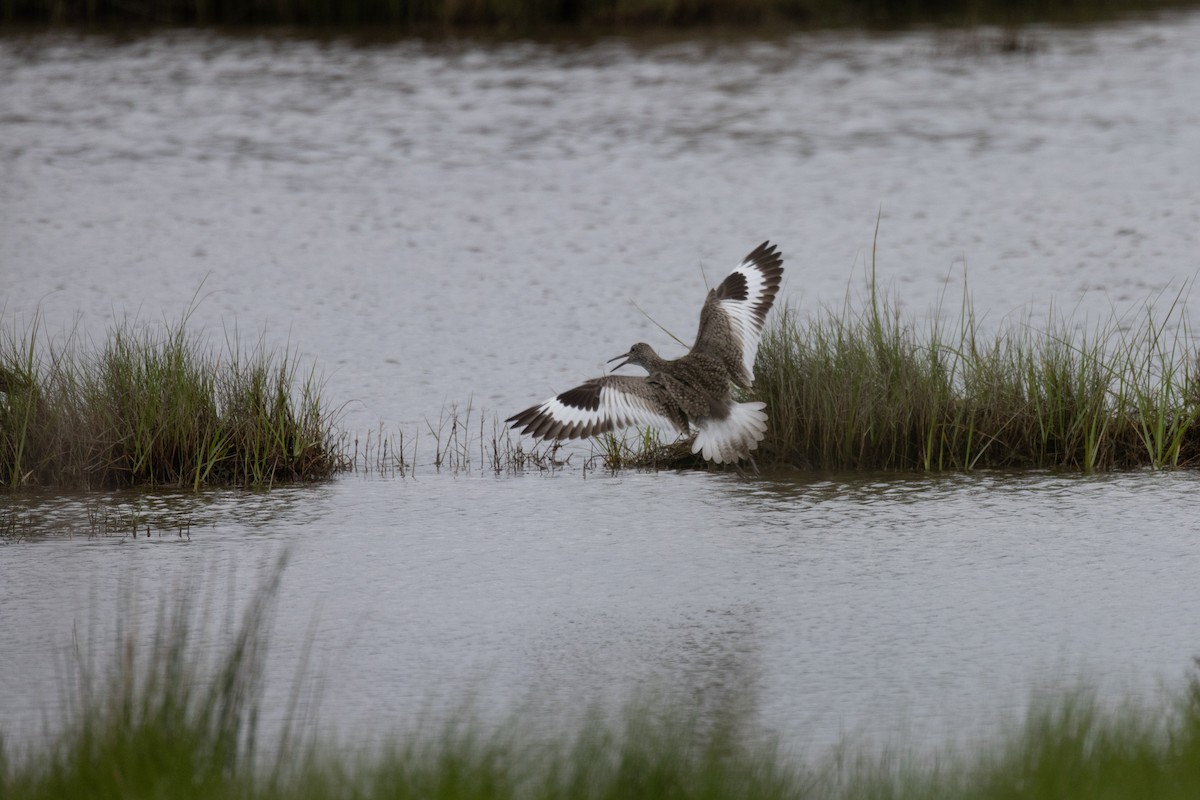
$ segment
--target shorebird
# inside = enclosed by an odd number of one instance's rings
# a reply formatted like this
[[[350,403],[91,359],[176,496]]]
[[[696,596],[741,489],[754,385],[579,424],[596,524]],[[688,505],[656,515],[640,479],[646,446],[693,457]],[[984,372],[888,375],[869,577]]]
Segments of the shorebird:
[[[673,429],[682,435],[696,432],[690,450],[715,463],[734,462],[748,457],[765,435],[767,419],[764,402],[734,402],[731,387],[752,388],[754,363],[764,324],[782,280],[782,257],[775,246],[766,241],[749,254],[716,288],[710,290],[701,311],[698,333],[690,352],[675,360],[662,359],[647,343],[635,343],[628,352],[609,361],[623,360],[612,371],[628,364],[645,368],[646,377],[607,375],[595,378],[508,418],[511,427],[542,440],[586,438],[632,425]]]

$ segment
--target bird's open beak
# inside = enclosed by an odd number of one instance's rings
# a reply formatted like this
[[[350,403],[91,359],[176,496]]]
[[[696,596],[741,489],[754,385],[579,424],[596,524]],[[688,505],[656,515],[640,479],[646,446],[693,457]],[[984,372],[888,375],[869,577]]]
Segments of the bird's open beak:
[[[612,368],[610,371],[615,371],[620,368],[627,364],[630,358],[631,357],[629,353],[626,353],[613,358],[609,360],[605,363],[611,363],[619,359],[625,359],[621,363]]]

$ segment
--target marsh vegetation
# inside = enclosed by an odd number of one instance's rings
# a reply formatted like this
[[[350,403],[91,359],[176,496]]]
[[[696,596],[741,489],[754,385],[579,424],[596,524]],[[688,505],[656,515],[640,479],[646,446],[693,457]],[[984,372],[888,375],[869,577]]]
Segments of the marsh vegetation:
[[[1135,468],[1173,469],[1200,466],[1200,376],[1182,296],[1169,297],[1090,325],[1051,312],[1046,320],[1010,319],[984,329],[966,293],[955,313],[910,314],[872,282],[860,296],[808,313],[786,306],[774,312],[759,351],[751,399],[764,400],[769,410],[769,430],[754,457],[758,469],[965,471],[988,468],[1100,471]],[[117,325],[97,352],[83,351],[76,336],[41,346],[42,324],[37,319],[27,332],[9,330],[0,342],[0,479],[7,487],[260,486],[327,479],[345,470],[414,477],[419,471],[512,473],[530,470],[705,467],[688,445],[651,430],[627,430],[601,436],[581,446],[525,441],[487,410],[455,405],[413,430],[341,432],[314,370],[301,373],[297,356],[260,347],[248,352],[230,339],[218,353],[186,329],[186,319],[173,326]]]
[[[300,686],[292,689],[292,708],[279,731],[263,728],[264,665],[272,613],[279,594],[279,569],[245,607],[240,626],[230,631],[215,657],[206,639],[203,611],[180,595],[161,604],[156,628],[140,638],[132,625],[118,631],[112,661],[103,672],[78,663],[64,730],[45,740],[6,736],[0,740],[0,796],[27,798],[97,797],[282,798],[634,798],[934,798],[1191,798],[1200,779],[1200,678],[1196,674],[1160,708],[1126,703],[1113,710],[1084,689],[1037,701],[1024,722],[992,742],[967,744],[934,759],[899,748],[876,753],[847,744],[828,754],[794,754],[754,728],[749,714],[735,702],[699,710],[653,701],[630,704],[614,716],[597,710],[558,737],[540,733],[535,721],[518,717],[501,727],[487,726],[463,714],[446,723],[393,734],[369,752],[320,740]]]
[[[1063,0],[845,0],[587,0],[580,2],[533,0],[356,0],[347,3],[322,0],[263,0],[248,2],[217,0],[0,0],[0,20],[68,24],[139,23],[145,25],[197,25],[386,26],[398,31],[441,32],[460,30],[519,32],[535,30],[601,30],[662,27],[799,25],[803,26],[895,26],[915,24],[971,25],[978,24],[1014,25],[1040,21],[1088,22],[1138,12],[1192,5],[1188,0],[1096,0],[1084,3]]]
[[[64,487],[87,488],[138,486],[270,486],[278,483],[326,479],[344,466],[335,428],[336,415],[322,403],[321,386],[314,372],[301,373],[298,357],[259,346],[248,350],[231,335],[223,351],[214,351],[202,338],[187,329],[186,315],[179,323],[140,327],[128,319],[113,327],[100,347],[84,349],[76,332],[58,341],[47,341],[40,316],[26,328],[0,328],[0,483],[8,487]]]
[[[863,294],[848,294],[843,304],[806,313],[791,305],[776,310],[758,351],[754,387],[743,399],[765,401],[770,414],[767,436],[753,456],[759,468],[793,467],[826,471],[856,470],[967,471],[978,469],[1067,469],[1091,472],[1136,468],[1168,469],[1200,466],[1200,364],[1181,296],[1153,298],[1140,310],[1113,313],[1093,324],[1050,311],[1046,319],[1014,318],[984,327],[966,290],[956,311],[937,308],[925,316],[901,311],[901,300],[877,288],[873,276]],[[662,441],[650,431],[639,436],[611,435],[598,440],[604,467],[704,466],[685,443]]]
[[[793,308],[783,308],[760,347],[754,394],[771,408],[771,426],[763,448],[763,461],[824,469],[971,470],[981,468],[1065,468],[1092,471],[1139,467],[1170,468],[1200,464],[1200,376],[1181,297],[1147,305],[1143,312],[1119,314],[1092,325],[1051,313],[1045,321],[1016,318],[984,333],[968,296],[964,297],[956,319],[937,312],[924,322],[900,312],[898,301],[871,289],[861,305],[822,310],[806,319]]]

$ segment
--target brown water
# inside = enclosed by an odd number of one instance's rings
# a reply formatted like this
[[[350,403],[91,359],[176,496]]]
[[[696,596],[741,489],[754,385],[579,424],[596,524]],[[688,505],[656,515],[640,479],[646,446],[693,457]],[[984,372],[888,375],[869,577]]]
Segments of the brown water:
[[[848,286],[861,287],[879,209],[878,273],[916,314],[957,301],[966,274],[979,312],[993,320],[1058,307],[1090,321],[1178,291],[1197,273],[1200,232],[1200,15],[1096,28],[1029,31],[1030,53],[1003,54],[957,34],[795,36],[768,42],[380,45],[175,33],[123,41],[65,36],[0,39],[0,299],[4,325],[21,327],[40,307],[53,335],[74,325],[98,342],[115,316],[176,320],[199,288],[195,328],[289,345],[323,367],[348,428],[420,430],[451,402],[508,414],[594,373],[638,338],[671,347],[631,300],[684,340],[691,334],[704,288],[765,237],[779,242],[787,257],[783,297],[803,309],[840,304]],[[273,643],[271,690],[285,697],[310,629],[323,691],[322,724],[350,738],[411,723],[414,714],[474,695],[486,714],[537,698],[551,716],[666,686],[695,699],[747,687],[764,728],[818,750],[848,735],[927,748],[990,732],[1040,687],[1089,678],[1115,697],[1177,684],[1200,645],[1195,475],[891,477],[660,475],[436,476],[426,463],[415,481],[349,478],[321,487],[268,492],[11,498],[3,502],[33,527],[31,538],[0,544],[0,702],[6,733],[52,724],[73,628],[104,642],[127,587],[169,586],[200,571],[221,598],[236,570],[235,598],[252,590],[256,566],[293,547]],[[89,511],[145,514],[168,533],[160,538],[87,537]],[[193,521],[190,542],[169,531],[176,520]]]

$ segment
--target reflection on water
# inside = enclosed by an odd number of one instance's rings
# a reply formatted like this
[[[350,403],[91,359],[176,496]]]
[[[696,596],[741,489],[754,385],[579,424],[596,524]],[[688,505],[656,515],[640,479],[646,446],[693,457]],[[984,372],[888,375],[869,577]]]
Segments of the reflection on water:
[[[61,35],[0,39],[0,304],[4,325],[20,329],[40,306],[52,336],[100,342],[112,317],[177,318],[202,287],[191,321],[216,339],[258,335],[316,359],[353,432],[385,424],[429,437],[442,408],[457,403],[504,416],[598,371],[633,341],[667,342],[634,305],[686,340],[708,281],[762,239],[780,240],[788,261],[782,297],[806,309],[841,303],[848,285],[860,286],[879,210],[878,274],[916,315],[957,294],[968,263],[977,311],[991,323],[1024,306],[1072,309],[1091,320],[1177,290],[1197,272],[1200,167],[1200,14],[1120,25],[1031,32],[1037,48],[1018,55],[958,49],[940,33],[802,35],[769,41],[494,45],[403,43],[374,46],[172,31],[121,42]],[[37,729],[60,695],[52,664],[86,628],[102,643],[130,586],[148,602],[197,573],[217,606],[245,600],[259,565],[294,547],[272,640],[269,714],[280,714],[310,633],[326,724],[352,741],[474,697],[488,715],[534,698],[553,717],[652,687],[709,703],[744,690],[765,730],[820,748],[847,734],[930,745],[988,732],[988,722],[1021,708],[1033,687],[1091,677],[1113,694],[1147,692],[1184,674],[1200,640],[1192,474],[896,476],[540,473],[519,478],[436,475],[423,463],[415,481],[352,477],[318,488],[244,492],[5,496],[0,508],[14,535],[0,537],[0,703],[9,735]]]
[[[0,531],[8,531],[11,538],[39,541],[51,538],[83,541],[104,539],[120,543],[127,539],[148,538],[155,540],[166,538],[189,539],[193,536],[210,536],[212,531],[226,529],[236,520],[236,527],[249,533],[261,531],[281,535],[297,529],[320,524],[328,513],[327,500],[333,490],[329,485],[281,488],[270,491],[216,490],[197,492],[178,490],[135,490],[71,493],[28,491],[6,497],[0,507]]]

